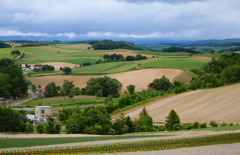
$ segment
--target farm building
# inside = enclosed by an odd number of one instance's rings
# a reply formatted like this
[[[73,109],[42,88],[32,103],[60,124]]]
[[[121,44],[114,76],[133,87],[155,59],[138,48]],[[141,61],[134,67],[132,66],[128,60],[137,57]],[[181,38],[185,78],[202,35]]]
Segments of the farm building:
[[[45,89],[43,88],[36,88],[35,93],[37,94],[41,94],[39,95],[44,96]]]
[[[0,98],[0,103],[8,103],[8,99],[1,97]]]
[[[35,109],[35,115],[36,119],[40,119],[41,120],[46,119],[49,117],[47,116],[52,116],[53,114],[53,108],[50,106],[36,106]]]

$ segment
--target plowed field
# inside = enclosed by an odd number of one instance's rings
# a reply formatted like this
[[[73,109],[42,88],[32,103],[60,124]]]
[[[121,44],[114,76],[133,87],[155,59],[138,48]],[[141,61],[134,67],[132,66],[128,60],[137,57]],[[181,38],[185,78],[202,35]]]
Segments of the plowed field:
[[[208,124],[211,120],[215,120],[219,125],[224,121],[228,123],[240,123],[240,105],[239,107],[240,99],[240,84],[235,85],[227,86],[218,88],[201,90],[193,91],[176,95],[171,97],[161,99],[147,104],[146,108],[149,114],[153,118],[153,122],[165,122],[166,117],[169,113],[171,109],[174,109],[180,117],[181,123],[192,122],[198,121],[201,123],[208,122]],[[138,117],[139,114],[143,107],[138,107],[140,108],[135,108],[124,113],[125,115],[129,115],[133,120]]]
[[[135,89],[136,91],[140,91],[144,89],[147,89],[147,85],[152,82],[155,78],[161,78],[163,75],[171,80],[176,76],[182,72],[181,70],[173,69],[146,69],[142,70],[138,70],[120,73],[112,74],[108,74],[109,77],[118,79],[122,84],[123,85],[122,92],[127,89],[128,84],[132,84],[136,86]],[[68,76],[60,75],[58,76],[54,76],[34,77],[28,77],[26,78],[32,82],[32,83],[36,85],[41,84],[41,86],[45,87],[48,83],[53,82],[55,82],[57,86],[58,85],[62,86],[64,80],[66,80],[73,81],[74,85],[79,87],[81,88],[86,86],[86,82],[92,77],[96,78],[97,77],[102,77],[105,75],[89,76]]]

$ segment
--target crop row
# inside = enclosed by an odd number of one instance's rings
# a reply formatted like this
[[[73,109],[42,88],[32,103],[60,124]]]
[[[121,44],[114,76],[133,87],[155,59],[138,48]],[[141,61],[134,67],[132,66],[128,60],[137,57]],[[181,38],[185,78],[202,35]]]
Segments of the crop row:
[[[126,142],[107,144],[103,144],[84,146],[63,147],[61,148],[51,148],[33,149],[31,150],[29,149],[13,151],[8,152],[8,151],[0,153],[0,155],[21,155],[26,154],[24,155],[39,154],[81,154],[108,153],[127,152],[144,151],[165,150],[172,149],[187,148],[192,147],[212,145],[221,144],[226,144],[239,143],[240,141],[240,133],[229,133],[231,134],[212,135],[208,136],[196,137],[185,138],[171,139],[152,140],[146,141],[130,142]]]

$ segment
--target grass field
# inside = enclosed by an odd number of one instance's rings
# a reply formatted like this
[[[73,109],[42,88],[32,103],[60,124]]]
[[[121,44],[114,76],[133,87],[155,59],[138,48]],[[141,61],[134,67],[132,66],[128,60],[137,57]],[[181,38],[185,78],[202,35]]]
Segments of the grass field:
[[[13,57],[15,56],[10,53],[15,50],[19,50],[21,53],[21,54],[25,53],[27,55],[34,55],[35,53],[25,50],[21,48],[0,48],[0,59],[3,58],[11,58],[9,59],[15,58]]]
[[[153,62],[148,63],[143,65],[140,67],[139,67],[140,69],[145,68],[167,68],[180,69],[184,70],[188,69],[188,70],[194,67],[201,67],[207,62],[194,60],[178,58],[179,59],[170,59],[164,58],[166,59],[160,59],[159,61]]]
[[[139,51],[141,52],[136,52],[140,54],[146,54],[153,55],[157,56],[155,55],[160,56],[190,56],[190,54],[189,53],[181,52],[157,52],[143,51]]]
[[[32,107],[39,106],[43,106],[47,105],[56,106],[70,106],[70,104],[75,105],[82,105],[99,104],[103,104],[104,100],[104,98],[86,98],[82,99],[71,99],[71,102],[70,99],[61,100],[51,101],[44,101],[44,99],[42,100],[32,100],[21,104],[19,105],[30,106],[34,106]]]
[[[105,136],[87,137],[68,137],[50,138],[0,138],[1,143],[0,144],[0,148],[4,148],[19,147],[36,146],[43,145],[60,144],[69,143],[80,142],[97,141],[102,140],[121,139],[139,138],[154,137],[162,137],[166,135],[128,135],[126,136]]]

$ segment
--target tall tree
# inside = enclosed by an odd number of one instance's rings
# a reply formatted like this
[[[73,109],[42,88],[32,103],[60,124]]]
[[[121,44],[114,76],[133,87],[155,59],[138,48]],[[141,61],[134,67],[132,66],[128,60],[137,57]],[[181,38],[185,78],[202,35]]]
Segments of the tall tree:
[[[173,110],[171,110],[168,116],[167,116],[165,121],[167,122],[165,125],[168,130],[171,131],[173,130],[173,126],[174,124],[178,124],[179,126],[180,121],[179,117],[175,111]]]

